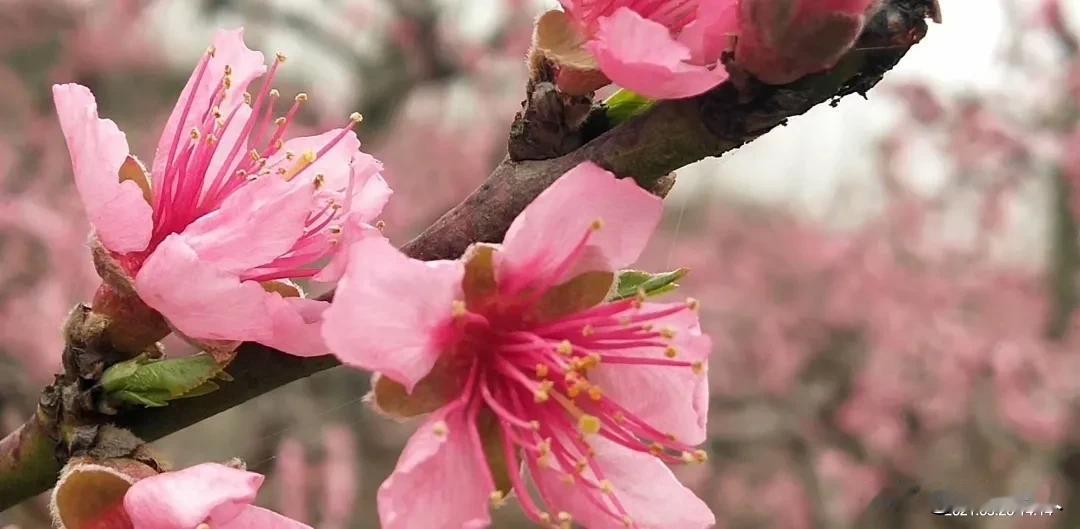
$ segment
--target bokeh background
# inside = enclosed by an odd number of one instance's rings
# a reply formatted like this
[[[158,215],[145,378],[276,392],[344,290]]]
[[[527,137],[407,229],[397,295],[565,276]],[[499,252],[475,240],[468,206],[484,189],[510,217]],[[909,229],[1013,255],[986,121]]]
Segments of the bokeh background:
[[[866,100],[851,98],[818,109],[721,160],[710,160],[683,170],[642,269],[692,268],[681,292],[703,300],[703,325],[715,338],[708,464],[677,469],[687,484],[714,507],[721,529],[767,529],[1080,527],[1080,333],[1076,312],[1080,258],[1076,220],[1080,207],[1080,58],[1080,2],[1073,0],[941,0],[945,19]],[[96,285],[85,242],[88,229],[72,185],[68,156],[51,107],[50,83],[75,81],[92,87],[104,115],[120,123],[135,151],[147,159],[176,96],[215,28],[244,25],[250,47],[290,55],[279,84],[283,95],[304,90],[312,96],[303,124],[313,129],[337,124],[354,109],[366,115],[359,133],[367,149],[384,161],[395,196],[384,217],[391,238],[402,243],[467,194],[502,157],[509,124],[522,96],[531,21],[555,0],[0,0],[0,428],[6,433],[21,423],[59,363],[61,322],[74,303],[88,298]],[[377,528],[374,495],[415,424],[393,424],[364,408],[367,375],[338,368],[286,387],[167,438],[157,445],[177,465],[239,457],[270,478],[259,503],[324,529]],[[937,489],[975,508],[991,498],[1022,494],[1066,510],[1037,519],[933,517],[928,493]],[[0,523],[30,529],[49,527],[41,498],[0,515]],[[495,528],[527,527],[512,505],[499,510]]]

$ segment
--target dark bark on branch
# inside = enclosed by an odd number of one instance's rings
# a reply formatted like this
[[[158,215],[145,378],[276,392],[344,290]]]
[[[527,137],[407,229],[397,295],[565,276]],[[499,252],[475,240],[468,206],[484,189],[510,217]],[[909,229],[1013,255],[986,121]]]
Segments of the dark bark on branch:
[[[484,183],[466,199],[402,248],[411,257],[427,260],[457,258],[471,243],[498,241],[520,211],[567,170],[588,159],[623,176],[632,177],[643,187],[663,196],[673,183],[672,172],[695,161],[729,152],[822,103],[871,89],[927,32],[925,19],[932,15],[932,0],[887,0],[867,28],[857,47],[832,69],[783,86],[769,86],[741,76],[711,92],[695,98],[658,103],[643,114],[604,133],[569,154],[546,160],[524,161],[504,160]],[[121,413],[115,422],[150,442],[288,383],[338,365],[332,357],[297,358],[254,343],[245,343],[228,370],[235,379],[208,396],[174,401],[166,408],[134,409]],[[34,421],[0,443],[0,509],[6,509],[52,485],[60,463],[42,458],[52,443]]]

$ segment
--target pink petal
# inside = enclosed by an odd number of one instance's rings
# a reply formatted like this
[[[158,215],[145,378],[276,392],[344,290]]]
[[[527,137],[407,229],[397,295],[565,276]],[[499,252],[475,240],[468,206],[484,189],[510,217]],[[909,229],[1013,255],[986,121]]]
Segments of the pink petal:
[[[589,50],[595,55],[600,68],[612,82],[644,96],[655,99],[678,99],[700,94],[718,85],[729,77],[722,65],[713,67],[691,64],[692,50],[674,39],[668,29],[660,23],[644,18],[628,8],[620,8],[612,16],[600,19],[595,39],[588,43]]]
[[[691,368],[605,364],[601,363],[592,374],[592,380],[603,390],[605,395],[661,431],[675,436],[678,441],[694,445],[705,442],[709,392],[708,380],[705,374],[695,374]],[[671,343],[677,350],[676,360],[694,362],[707,360],[711,350],[711,340],[700,332],[696,312],[684,311],[653,322],[659,328],[669,327],[677,333]],[[657,348],[636,348],[618,354],[634,357],[664,358],[663,351]],[[642,308],[646,311],[662,310],[672,305],[647,303]]]
[[[366,237],[383,238],[381,232],[364,221],[362,216],[357,214],[350,214],[344,219],[337,250],[333,253],[329,262],[312,278],[316,281],[323,282],[337,282],[345,272],[349,261],[350,249],[355,243]]]
[[[351,161],[359,152],[360,143],[355,133],[350,130],[325,153],[306,166],[292,181],[311,183],[317,175],[323,175],[322,193],[330,195],[341,196],[348,186],[351,172]],[[282,167],[288,169],[300,164],[304,153],[318,153],[341,133],[343,129],[333,129],[318,135],[292,138],[284,143],[281,150],[268,158],[267,167]],[[284,160],[286,153],[292,153],[296,156],[293,161]]]
[[[708,529],[715,524],[715,517],[705,503],[679,482],[668,467],[652,455],[631,450],[600,437],[589,440],[596,453],[595,459],[607,479],[613,484],[614,494],[633,521],[636,529]],[[577,487],[569,487],[560,480],[562,473],[549,470],[541,470],[538,475],[533,475],[552,511],[567,511],[579,525],[592,529],[626,529],[623,520],[605,513],[587,499]]]
[[[98,119],[96,100],[88,88],[75,84],[53,85],[53,96],[61,126],[71,157],[75,182],[89,219],[103,245],[112,252],[127,253],[145,249],[150,240],[152,228],[152,208],[146,201],[139,186],[133,181],[119,182],[119,171],[129,153],[127,139],[112,120]]]
[[[204,112],[208,109],[215,90],[221,85],[226,66],[231,67],[231,87],[221,105],[221,112],[226,116],[238,105],[243,104],[243,94],[254,79],[264,74],[266,70],[263,54],[247,48],[243,41],[243,28],[232,30],[222,30],[217,32],[213,41],[214,55],[209,61],[201,80],[196,86],[197,68],[184,88],[159,140],[152,167],[152,179],[155,186],[159,186],[167,163],[167,156],[172,147],[177,130],[184,134],[201,123]],[[181,121],[190,98],[191,105],[186,117]]]
[[[325,310],[331,305],[326,301],[290,297],[284,298],[277,294],[271,294],[268,299],[273,328],[273,336],[268,339],[261,339],[260,343],[296,356],[310,357],[326,355],[329,351],[322,338],[321,331]]]
[[[458,403],[449,405],[435,412],[421,428],[410,438],[392,474],[380,487],[378,493],[378,506],[382,529],[481,529],[490,526],[489,501],[495,487],[487,466],[474,418],[467,415],[465,406]]]
[[[323,336],[332,352],[348,365],[382,373],[405,386],[411,392],[415,384],[429,372],[442,351],[454,300],[462,299],[461,283],[464,273],[464,266],[458,261],[424,262],[408,258],[382,237],[365,237],[350,247],[346,273],[339,283],[332,305],[326,312]]]
[[[267,300],[271,295],[257,283],[249,281],[241,282],[236,274],[224,272],[208,266],[182,236],[174,234],[166,238],[147,259],[135,278],[136,290],[143,301],[158,311],[180,332],[192,338],[215,340],[259,340],[272,338],[271,320]]]
[[[183,237],[204,263],[211,263],[217,269],[238,274],[271,262],[288,251],[304,233],[306,220],[315,206],[313,184],[298,186],[275,175],[268,175],[247,184],[228,197],[219,208],[198,219],[184,230]]]
[[[221,525],[219,529],[312,529],[310,526],[277,513],[257,506],[248,506],[230,521]]]
[[[697,18],[683,29],[679,34],[678,41],[687,47],[691,52],[691,63],[701,65],[708,65],[715,64],[720,58],[722,53],[732,48],[733,39],[739,32],[739,2],[732,0],[703,0],[699,6]]]
[[[381,213],[393,192],[381,174],[382,164],[377,159],[363,152],[358,152],[353,159],[354,183],[355,188],[353,198],[349,205],[349,214],[358,216],[362,222],[369,223],[375,220]]]
[[[258,474],[235,469],[218,464],[208,463],[150,477],[137,482],[129,489],[124,498],[124,505],[135,529],[192,529],[204,522],[216,527],[236,518],[255,498],[264,477]]]
[[[545,286],[558,283],[576,273],[597,270],[613,270],[628,265],[637,259],[658,223],[662,212],[662,204],[659,198],[638,187],[632,179],[618,179],[611,173],[590,162],[585,162],[570,170],[532,202],[513,222],[506,235],[502,250],[497,253],[497,278],[501,288],[510,291],[526,287],[530,282],[546,282]],[[603,227],[591,234],[583,255],[589,258],[588,263],[569,268],[561,266],[598,219]]]

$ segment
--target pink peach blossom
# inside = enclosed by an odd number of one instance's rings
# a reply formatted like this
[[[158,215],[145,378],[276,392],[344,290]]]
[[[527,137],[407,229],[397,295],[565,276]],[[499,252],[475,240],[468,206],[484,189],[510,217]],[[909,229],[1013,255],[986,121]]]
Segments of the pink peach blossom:
[[[356,243],[324,325],[326,343],[345,364],[378,372],[372,400],[383,412],[403,417],[433,412],[408,443],[392,476],[379,488],[379,509],[383,529],[425,528],[438,529],[482,528],[490,525],[489,502],[497,506],[512,490],[533,522],[566,528],[575,520],[588,528],[703,529],[716,523],[707,506],[679,482],[664,463],[702,461],[706,455],[692,446],[705,440],[708,392],[705,370],[711,342],[697,327],[696,303],[645,303],[637,299],[605,302],[615,271],[637,259],[659,220],[662,208],[660,199],[588,162],[572,169],[528,206],[512,224],[501,245],[474,245],[460,261],[423,262],[407,258],[383,239],[369,237]]]
[[[632,0],[610,1],[584,0],[560,0],[565,12],[552,11],[538,22],[537,46],[559,65],[559,85],[570,93],[588,91],[604,85],[609,81],[652,99],[675,99],[693,96],[708,90],[728,79],[727,71],[719,62],[721,53],[729,48],[737,26],[735,0]],[[581,74],[598,69],[602,76]]]
[[[309,526],[266,509],[252,505],[265,476],[218,464],[208,463],[173,472],[163,473],[135,482],[124,496],[123,505],[132,529],[255,529],[311,529]]]
[[[246,48],[240,29],[219,32],[185,87],[159,141],[149,175],[130,153],[126,137],[111,120],[99,119],[95,98],[87,88],[74,84],[53,86],[54,100],[72,160],[75,182],[98,240],[145,304],[160,312],[178,332],[197,340],[256,341],[300,355],[325,354],[317,328],[326,303],[302,298],[298,289],[286,281],[299,278],[334,279],[332,272],[320,275],[317,263],[336,252],[342,229],[349,238],[368,230],[366,224],[378,215],[391,192],[380,175],[381,163],[359,150],[359,140],[350,129],[360,116],[351,116],[347,126],[315,136],[285,139],[286,132],[307,95],[299,94],[285,116],[273,118],[273,107],[280,94],[270,87],[284,56],[278,55],[254,98],[245,92],[252,81],[267,71],[262,54]]]

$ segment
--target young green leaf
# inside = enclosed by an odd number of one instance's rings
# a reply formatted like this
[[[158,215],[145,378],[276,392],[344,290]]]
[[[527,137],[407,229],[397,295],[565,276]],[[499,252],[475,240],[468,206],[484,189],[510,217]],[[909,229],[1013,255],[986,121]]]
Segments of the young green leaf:
[[[209,354],[198,354],[189,357],[160,360],[152,360],[143,356],[111,366],[102,376],[100,383],[108,397],[123,402],[152,407],[165,406],[169,400],[191,397],[207,394],[217,389],[214,379],[229,379],[220,366]]]
[[[649,99],[625,89],[621,89],[604,101],[604,105],[606,108],[606,113],[611,125],[614,126],[624,122],[653,106],[655,101]]]
[[[635,270],[624,270],[619,272],[616,289],[608,301],[617,301],[626,299],[636,296],[641,293],[646,297],[654,297],[674,290],[679,286],[677,282],[688,273],[688,269],[681,268],[673,271],[654,274],[647,272]]]

